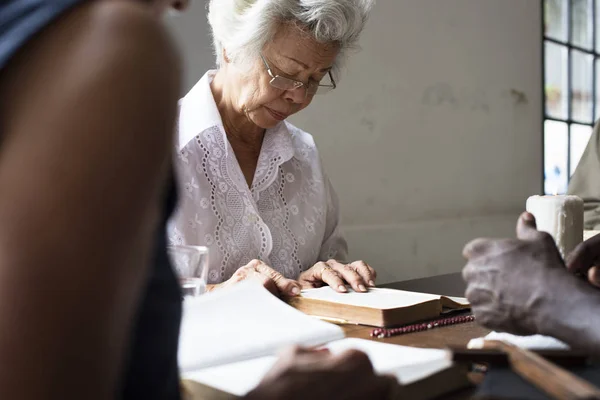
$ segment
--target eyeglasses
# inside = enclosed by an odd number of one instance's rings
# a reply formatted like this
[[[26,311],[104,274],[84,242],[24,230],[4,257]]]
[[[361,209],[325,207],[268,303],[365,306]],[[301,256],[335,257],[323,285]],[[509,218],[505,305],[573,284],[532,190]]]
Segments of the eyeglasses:
[[[278,75],[273,74],[272,70],[262,54],[260,56],[265,66],[270,77],[272,78],[269,83],[274,87],[281,90],[295,90],[304,87],[305,89],[305,95],[324,94],[336,88],[336,84],[329,70],[328,74],[331,84],[320,84],[319,82],[311,81],[307,83],[302,82]]]

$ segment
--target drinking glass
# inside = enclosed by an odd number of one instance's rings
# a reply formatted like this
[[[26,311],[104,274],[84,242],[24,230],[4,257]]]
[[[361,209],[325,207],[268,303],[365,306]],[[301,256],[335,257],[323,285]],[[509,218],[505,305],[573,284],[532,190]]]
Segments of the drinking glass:
[[[206,286],[208,270],[208,248],[201,246],[175,245],[173,246],[168,246],[167,249],[171,262],[179,280],[182,290],[184,298],[198,296],[206,292]]]

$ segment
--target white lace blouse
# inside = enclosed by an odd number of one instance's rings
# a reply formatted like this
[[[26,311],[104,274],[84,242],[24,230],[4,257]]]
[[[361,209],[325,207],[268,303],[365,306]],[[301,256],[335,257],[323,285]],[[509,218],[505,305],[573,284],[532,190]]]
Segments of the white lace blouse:
[[[169,241],[173,244],[201,245],[209,247],[209,283],[218,283],[228,279],[239,268],[253,259],[260,259],[288,278],[294,278],[317,262],[333,258],[345,262],[347,255],[347,245],[339,229],[338,199],[322,167],[317,148],[311,135],[284,121],[266,131],[251,189],[248,185],[226,136],[220,116],[210,88],[215,71],[209,71],[180,102],[177,148],[178,154],[175,160],[176,171],[180,192],[179,205],[169,224],[168,231]]]

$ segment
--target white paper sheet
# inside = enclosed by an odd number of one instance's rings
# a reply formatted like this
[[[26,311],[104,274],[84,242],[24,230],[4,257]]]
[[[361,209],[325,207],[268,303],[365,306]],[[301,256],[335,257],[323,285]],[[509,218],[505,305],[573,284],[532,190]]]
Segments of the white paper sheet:
[[[429,349],[410,347],[353,338],[347,338],[330,343],[325,346],[335,354],[351,349],[355,349],[365,352],[369,357],[376,372],[382,374],[394,374],[400,383],[406,385],[422,379],[433,374],[449,367],[452,365],[452,356],[450,352],[446,350],[436,349]]]
[[[552,337],[540,335],[520,336],[499,332],[492,332],[483,338],[472,339],[467,346],[470,348],[480,348],[483,340],[500,340],[522,348],[536,350],[568,350],[569,346],[563,342]]]
[[[271,294],[258,283],[250,281],[246,281],[227,288],[185,301],[181,326],[178,358],[181,372],[188,372],[211,366],[215,366],[274,354],[285,345],[297,344],[307,346],[314,346],[345,337],[343,330],[338,326],[315,319],[293,308]]]
[[[182,374],[184,379],[192,380],[234,395],[239,396],[244,396],[258,385],[262,379],[275,363],[277,360],[277,356],[266,356],[244,361],[199,370]]]
[[[359,339],[350,338],[332,342],[325,346],[335,354],[351,349],[363,351],[368,355],[377,373],[394,375],[401,384],[409,384],[419,380],[450,367],[452,363],[450,352],[443,350],[414,348]],[[239,396],[243,396],[257,386],[268,371],[276,361],[276,357],[270,356],[201,370],[185,374],[184,378],[194,380],[207,385]]]

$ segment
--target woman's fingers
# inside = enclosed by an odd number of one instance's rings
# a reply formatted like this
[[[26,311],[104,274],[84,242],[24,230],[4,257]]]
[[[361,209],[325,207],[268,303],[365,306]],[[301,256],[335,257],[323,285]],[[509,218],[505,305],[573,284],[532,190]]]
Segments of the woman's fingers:
[[[343,264],[335,260],[331,260],[326,263],[343,278],[355,291],[360,292],[366,292],[367,281],[357,272],[356,268],[351,265]]]
[[[274,283],[278,290],[281,294],[285,294],[291,296],[295,296],[300,294],[300,287],[299,283],[291,279],[286,278],[281,274],[259,260],[254,266],[255,270],[269,279]]]
[[[318,262],[314,267],[314,273],[316,278],[321,280],[337,291],[343,293],[347,292],[347,287],[346,289],[345,283],[340,273],[339,273],[327,263],[323,262]]]
[[[321,282],[325,283],[338,292],[342,293],[347,292],[346,284],[348,284],[357,292],[367,292],[369,286],[375,286],[376,273],[375,270],[363,261],[356,261],[351,264],[347,264],[341,263],[335,260],[330,260],[326,262],[319,262],[311,268],[300,275],[299,280],[305,287],[319,287]]]
[[[374,287],[377,274],[375,270],[368,264],[361,260],[354,262],[350,264],[359,274],[368,285],[369,286]]]

